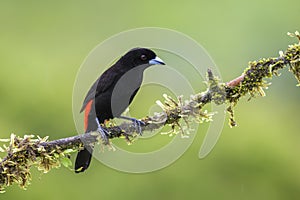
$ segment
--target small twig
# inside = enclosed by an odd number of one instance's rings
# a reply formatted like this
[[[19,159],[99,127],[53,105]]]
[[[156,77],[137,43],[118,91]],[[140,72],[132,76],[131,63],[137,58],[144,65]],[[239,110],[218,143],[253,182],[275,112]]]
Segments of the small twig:
[[[238,86],[244,79],[245,75],[246,74],[242,74],[242,75],[226,83],[227,86],[232,87]]]

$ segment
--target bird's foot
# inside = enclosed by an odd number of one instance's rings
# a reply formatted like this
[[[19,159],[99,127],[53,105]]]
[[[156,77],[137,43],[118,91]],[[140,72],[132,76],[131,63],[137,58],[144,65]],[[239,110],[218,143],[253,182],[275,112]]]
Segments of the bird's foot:
[[[108,131],[103,128],[99,122],[98,118],[96,118],[97,126],[98,124],[97,133],[98,131],[103,142],[103,144],[107,145],[109,144],[109,140],[108,135],[109,135]]]
[[[142,121],[134,118],[123,116],[118,117],[123,119],[132,121],[137,132],[141,137],[142,134],[142,126],[143,126],[146,124]]]

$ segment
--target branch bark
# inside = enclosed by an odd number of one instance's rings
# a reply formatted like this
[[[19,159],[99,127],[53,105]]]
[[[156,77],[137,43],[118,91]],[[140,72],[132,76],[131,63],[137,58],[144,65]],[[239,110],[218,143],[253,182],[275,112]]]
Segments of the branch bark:
[[[225,104],[229,105],[227,110],[230,114],[230,126],[236,126],[233,113],[233,108],[237,103],[239,99],[247,94],[254,96],[264,96],[264,89],[267,85],[266,79],[278,74],[278,71],[288,66],[290,70],[295,76],[299,84],[300,82],[300,43],[289,46],[285,52],[280,52],[279,57],[263,59],[256,61],[250,62],[242,75],[226,83],[221,83],[213,74],[209,69],[208,71],[207,90],[201,93],[191,95],[189,101],[182,101],[182,97],[174,99],[164,94],[165,102],[163,103],[159,101],[157,103],[164,111],[153,116],[148,116],[142,119],[145,124],[141,127],[143,132],[157,129],[166,125],[170,125],[174,129],[180,126],[180,120],[188,121],[191,118],[196,118],[200,121],[210,121],[212,116],[204,111],[203,108],[207,103]],[[12,134],[9,146],[3,150],[8,154],[0,161],[0,193],[6,187],[15,183],[25,189],[30,179],[30,167],[35,165],[42,171],[47,172],[51,169],[65,163],[71,153],[80,149],[86,144],[92,144],[101,141],[101,138],[97,132],[91,132],[85,134],[64,138],[58,140],[48,141],[48,138],[37,138],[30,136],[19,137]],[[125,137],[127,141],[131,142],[131,139],[138,136],[134,124],[130,123],[124,123],[117,126],[110,123],[103,126],[109,133],[108,138],[114,138]],[[294,33],[289,35],[300,39],[299,32]]]

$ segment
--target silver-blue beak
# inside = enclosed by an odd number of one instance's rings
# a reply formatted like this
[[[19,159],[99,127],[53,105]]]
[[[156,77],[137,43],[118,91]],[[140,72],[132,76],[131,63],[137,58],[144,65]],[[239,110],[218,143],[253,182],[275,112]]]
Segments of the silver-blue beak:
[[[165,65],[165,64],[162,59],[160,59],[157,55],[155,58],[150,60],[149,63],[151,65]]]

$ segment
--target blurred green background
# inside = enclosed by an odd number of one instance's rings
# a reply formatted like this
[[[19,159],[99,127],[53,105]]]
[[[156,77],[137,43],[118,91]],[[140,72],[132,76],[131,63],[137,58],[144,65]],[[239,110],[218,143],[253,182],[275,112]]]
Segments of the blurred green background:
[[[13,132],[19,135],[31,133],[56,139],[76,134],[72,114],[72,91],[77,71],[87,54],[98,44],[112,35],[125,30],[138,27],[155,26],[174,29],[190,36],[205,47],[217,64],[225,81],[240,74],[248,62],[262,57],[277,56],[279,51],[296,41],[287,36],[286,32],[300,30],[299,17],[300,0],[272,1],[239,1],[235,0],[225,1],[109,1],[30,1],[0,0],[0,6],[0,96],[0,138],[6,138]],[[33,181],[26,192],[15,186],[7,188],[7,192],[1,195],[0,199],[44,199],[151,199],[300,199],[300,158],[299,112],[300,91],[293,76],[289,73],[283,71],[280,78],[274,78],[265,98],[258,98],[248,102],[245,97],[236,108],[237,127],[231,129],[225,124],[221,138],[211,154],[203,160],[198,160],[198,152],[204,136],[199,133],[192,145],[182,157],[170,166],[155,172],[144,174],[130,174],[119,172],[109,168],[94,160],[87,173],[76,175],[64,167],[44,175],[33,169]]]

